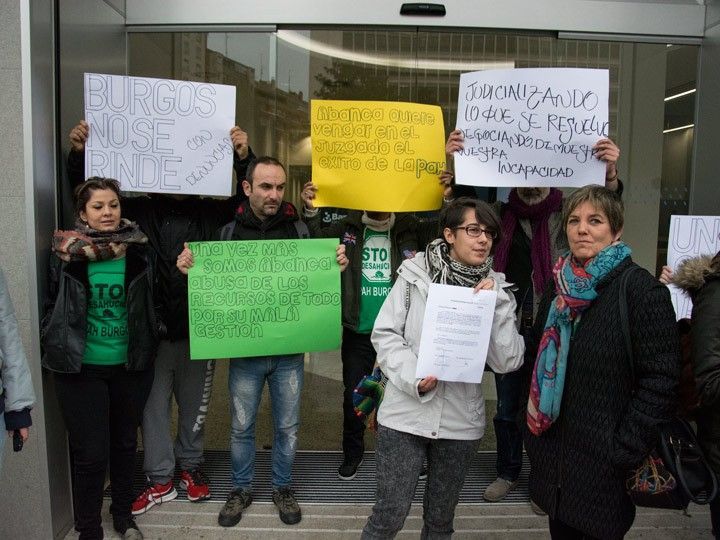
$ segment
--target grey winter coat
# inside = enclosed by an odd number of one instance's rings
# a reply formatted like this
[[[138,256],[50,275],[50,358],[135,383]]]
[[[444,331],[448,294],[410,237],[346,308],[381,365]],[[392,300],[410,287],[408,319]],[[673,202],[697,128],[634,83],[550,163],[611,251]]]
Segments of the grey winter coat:
[[[35,403],[35,396],[29,370],[28,364],[18,331],[18,327],[13,306],[4,275],[0,269],[0,412],[4,411],[6,430],[14,430],[31,426],[30,410]]]
[[[700,407],[696,416],[698,431],[698,438],[707,459],[716,473],[720,474],[720,252],[714,256],[704,256],[687,260],[678,269],[673,278],[673,283],[688,292],[693,301],[691,339],[692,344],[691,357],[700,400]]]
[[[398,272],[398,277],[377,317],[371,338],[377,353],[377,361],[388,378],[385,394],[378,411],[378,423],[395,430],[433,439],[475,440],[483,437],[485,426],[485,406],[480,384],[439,381],[433,390],[420,395],[417,387],[419,380],[415,376],[423,322],[430,281],[425,262],[425,255],[422,251],[412,259],[403,262]],[[489,277],[494,278],[497,297],[486,363],[498,374],[516,370],[521,366],[525,349],[523,340],[516,328],[514,295],[508,290],[503,274],[490,271]],[[409,309],[406,309],[406,297],[409,289]]]

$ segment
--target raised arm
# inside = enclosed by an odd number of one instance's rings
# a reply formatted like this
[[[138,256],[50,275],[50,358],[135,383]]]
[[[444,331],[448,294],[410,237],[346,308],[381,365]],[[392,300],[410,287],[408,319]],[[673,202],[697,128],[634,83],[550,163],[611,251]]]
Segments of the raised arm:
[[[593,147],[596,152],[595,156],[606,163],[605,187],[613,191],[622,191],[622,184],[618,178],[617,164],[620,154],[620,149],[610,138],[602,138]]]
[[[317,187],[311,180],[304,184],[301,194],[303,205],[302,215],[304,220],[308,226],[312,238],[339,238],[345,228],[345,225],[342,220],[325,227],[322,226],[319,209],[315,207],[314,202],[317,191]]]
[[[236,176],[236,195],[243,199],[246,197],[242,188],[242,182],[246,177],[247,168],[252,161],[256,157],[249,145],[249,141],[248,134],[238,126],[234,126],[230,131],[230,135],[234,150],[233,159],[233,166]]]
[[[71,149],[68,155],[67,170],[69,179],[73,188],[78,185],[84,182],[85,178],[84,174],[85,156],[84,154],[85,146],[89,133],[89,125],[85,120],[81,120],[78,124],[72,128],[69,134]]]
[[[447,166],[440,176],[440,182],[446,187],[452,188],[449,190],[445,189],[444,200],[460,197],[476,197],[476,192],[472,186],[464,185],[457,185],[452,165],[454,161],[454,154],[464,148],[464,135],[461,130],[455,129],[449,135],[447,140],[445,149]]]

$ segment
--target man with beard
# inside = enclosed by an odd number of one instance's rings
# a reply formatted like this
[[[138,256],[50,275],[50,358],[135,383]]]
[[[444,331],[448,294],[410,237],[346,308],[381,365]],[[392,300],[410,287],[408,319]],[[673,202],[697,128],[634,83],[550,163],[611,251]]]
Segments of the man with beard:
[[[516,284],[517,318],[520,323],[520,333],[525,336],[532,326],[542,293],[552,278],[552,265],[568,248],[568,242],[561,222],[563,202],[563,193],[555,188],[526,187],[511,189],[507,203],[496,203],[502,226],[502,239],[495,252],[493,269],[505,273],[507,281]],[[524,401],[521,397],[524,387],[524,369],[506,374],[495,374],[497,397],[497,410],[494,420],[497,450],[497,478],[486,489],[483,495],[486,501],[499,502],[516,486],[522,465],[522,436],[517,421]],[[613,141],[604,137],[594,145],[595,157],[606,162],[605,186],[612,191],[622,191],[622,183],[618,180],[617,163],[620,151]],[[457,128],[449,136],[446,146],[449,161],[455,152],[463,149],[463,132]],[[533,508],[538,514],[543,512],[533,504]],[[454,194],[459,195],[462,190],[461,186]]]
[[[271,409],[274,432],[271,461],[272,498],[282,522],[291,525],[301,522],[302,513],[291,485],[292,468],[297,448],[297,436],[300,419],[300,401],[304,372],[304,353],[271,355],[230,359],[229,374],[229,388],[231,420],[230,444],[232,481],[233,488],[218,516],[218,524],[224,527],[233,527],[241,520],[243,512],[253,501],[252,486],[255,469],[255,427],[263,388],[267,382],[272,405]],[[242,186],[247,199],[237,208],[234,220],[221,228],[216,234],[215,240],[230,241],[304,239],[309,237],[308,227],[300,220],[295,206],[283,200],[287,183],[286,168],[274,157],[262,156],[254,160],[247,168],[247,174]],[[193,254],[187,245],[177,258],[177,267],[185,276],[194,263]],[[337,247],[336,259],[342,271],[348,264],[343,244]]]

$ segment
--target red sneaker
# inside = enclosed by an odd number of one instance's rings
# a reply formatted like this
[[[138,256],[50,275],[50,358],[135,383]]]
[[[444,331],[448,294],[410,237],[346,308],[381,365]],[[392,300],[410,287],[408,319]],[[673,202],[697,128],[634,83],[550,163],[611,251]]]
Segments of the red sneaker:
[[[211,496],[207,478],[200,469],[195,469],[191,471],[182,470],[181,475],[180,486],[186,490],[188,500],[195,502],[209,499]]]
[[[172,480],[166,484],[155,484],[151,485],[136,498],[132,505],[132,515],[139,515],[144,513],[157,504],[175,499],[177,496],[177,492],[173,486]]]

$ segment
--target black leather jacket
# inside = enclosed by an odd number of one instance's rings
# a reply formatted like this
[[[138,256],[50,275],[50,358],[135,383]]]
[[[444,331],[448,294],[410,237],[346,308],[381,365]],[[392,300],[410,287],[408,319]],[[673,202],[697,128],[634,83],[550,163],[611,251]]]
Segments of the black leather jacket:
[[[346,246],[346,255],[350,261],[348,267],[341,275],[342,303],[342,325],[353,331],[357,330],[359,322],[362,263],[365,227],[361,220],[363,212],[352,210],[344,219],[325,227],[321,227],[320,215],[306,220],[313,237],[336,237]],[[410,213],[397,213],[394,225],[390,232],[391,246],[391,279],[394,284],[397,277],[397,271],[403,261],[412,258],[419,251],[424,251],[428,243],[437,237],[438,224],[436,220],[421,221]]]
[[[121,198],[122,216],[136,222],[146,235],[155,254],[156,306],[161,325],[161,338],[167,338],[173,341],[188,338],[187,280],[176,267],[176,261],[186,242],[211,240],[218,228],[233,219],[236,210],[246,197],[241,186],[248,164],[255,156],[250,149],[247,159],[240,160],[235,152],[233,165],[237,179],[236,195],[226,199],[218,199],[192,196],[180,199],[165,195],[153,194],[149,196],[125,197]],[[73,186],[84,182],[84,153],[71,151],[68,157],[68,173]]]
[[[87,271],[87,262],[62,262],[53,255],[50,267],[48,292],[41,332],[41,342],[43,347],[42,366],[50,370],[65,373],[77,373],[81,369],[85,348],[87,321],[87,306],[89,294],[89,283]],[[132,371],[140,371],[152,368],[159,340],[153,300],[153,276],[146,246],[130,245],[127,250],[125,282],[128,334],[129,338],[126,368]]]

